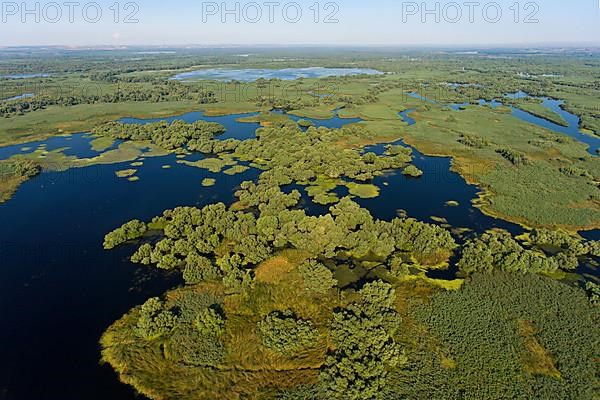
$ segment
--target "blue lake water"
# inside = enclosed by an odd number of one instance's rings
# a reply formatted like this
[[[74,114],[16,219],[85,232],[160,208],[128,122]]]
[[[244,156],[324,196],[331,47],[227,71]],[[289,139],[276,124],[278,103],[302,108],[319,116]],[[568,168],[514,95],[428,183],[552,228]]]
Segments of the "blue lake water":
[[[104,234],[131,219],[148,220],[167,209],[182,206],[201,206],[220,201],[230,205],[234,200],[233,191],[244,181],[257,179],[260,172],[254,169],[232,176],[217,174],[177,163],[174,155],[145,158],[136,175],[141,179],[135,183],[115,176],[116,171],[131,168],[131,162],[95,166],[59,172],[46,172],[22,185],[11,200],[0,205],[0,225],[10,229],[0,229],[0,313],[4,322],[1,330],[0,399],[121,400],[143,399],[130,388],[119,383],[115,373],[107,366],[99,366],[98,341],[103,331],[132,307],[181,283],[179,276],[132,264],[127,260],[135,247],[127,246],[111,251],[103,251],[102,244]],[[369,209],[376,218],[390,220],[401,210],[418,219],[432,223],[432,216],[444,218],[453,226],[481,232],[493,227],[503,228],[515,233],[523,232],[519,226],[486,216],[470,203],[479,191],[477,187],[469,185],[457,174],[449,171],[451,159],[428,157],[414,150],[414,164],[426,173],[422,178],[414,179],[393,171],[373,180],[381,189],[381,195],[374,199],[357,199],[358,203]],[[54,137],[44,141],[0,148],[0,159],[36,149],[43,145],[46,150],[65,149],[64,153],[91,158],[99,154],[90,148],[91,134],[82,134]],[[238,118],[255,114],[209,117],[197,112],[164,119],[140,120],[129,118],[121,120],[128,123],[148,123],[162,120],[173,121],[179,119],[191,122],[201,119],[221,123],[228,129],[224,136],[241,139],[252,139],[258,124],[236,122]],[[303,205],[311,215],[323,214],[329,208],[313,204],[302,187],[290,185],[285,190],[299,189],[303,195]],[[317,125],[335,127],[360,120],[336,118],[329,120],[309,119]],[[412,109],[398,114],[410,127],[417,122],[410,117]],[[203,187],[201,183],[204,178],[216,178],[215,187]],[[386,146],[378,145],[364,150],[382,153]],[[203,155],[193,154],[186,158],[191,161],[201,159]],[[451,200],[460,202],[456,208],[446,205]],[[347,189],[341,187],[336,193],[347,195]]]
[[[51,75],[52,74],[42,73],[36,73],[32,74],[16,74],[6,75],[0,76],[0,78],[9,79],[27,79],[43,77],[50,77]]]
[[[34,97],[34,94],[32,93],[25,93],[20,95],[4,99],[2,100],[5,101],[11,101],[18,100],[26,98],[30,98]]]
[[[29,143],[0,147],[0,160],[6,159],[16,154],[29,154],[39,149],[45,150],[49,152],[59,150],[66,155],[71,156],[75,156],[81,158],[91,158],[99,155],[102,153],[91,149],[91,141],[95,138],[87,133],[78,133],[78,134],[55,136],[42,141],[29,142]],[[110,150],[116,148],[121,141],[115,139],[115,143],[106,150]]]
[[[264,69],[207,69],[181,73],[176,75],[171,79],[184,81],[189,80],[203,80],[230,81],[234,80],[242,82],[251,82],[260,79],[270,79],[293,80],[300,78],[318,78],[335,76],[368,75],[382,74],[381,72],[373,69],[355,68],[333,68],[311,67],[309,68]]]

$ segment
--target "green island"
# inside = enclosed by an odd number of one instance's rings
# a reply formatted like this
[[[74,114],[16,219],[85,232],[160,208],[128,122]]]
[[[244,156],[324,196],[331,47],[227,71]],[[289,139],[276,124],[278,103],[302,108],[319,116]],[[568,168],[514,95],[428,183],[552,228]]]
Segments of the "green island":
[[[130,258],[133,262],[181,272],[186,285],[167,293],[163,299],[152,298],[114,324],[101,339],[103,359],[121,373],[121,379],[152,398],[176,397],[183,399],[247,396],[257,398],[383,398],[406,395],[418,398],[448,394],[454,397],[465,391],[478,398],[495,398],[495,393],[508,391],[518,398],[530,393],[560,393],[573,399],[591,396],[599,387],[593,376],[595,351],[592,345],[600,331],[598,308],[592,306],[584,292],[536,275],[549,276],[577,269],[578,257],[600,257],[600,242],[586,242],[563,233],[538,229],[520,241],[503,232],[490,232],[459,247],[446,229],[407,218],[396,218],[390,222],[378,221],[348,197],[343,199],[322,217],[311,217],[297,207],[299,192],[287,194],[274,190],[257,192],[250,182],[237,194],[242,205],[229,210],[224,204],[214,204],[201,209],[184,207],[168,211],[146,223],[134,220],[106,235],[104,245],[108,250],[132,241],[143,241]],[[443,269],[454,252],[459,254],[458,266],[466,279],[451,282],[420,278],[414,272]],[[486,368],[482,369],[478,357],[486,357]],[[569,332],[577,331],[576,343]]]

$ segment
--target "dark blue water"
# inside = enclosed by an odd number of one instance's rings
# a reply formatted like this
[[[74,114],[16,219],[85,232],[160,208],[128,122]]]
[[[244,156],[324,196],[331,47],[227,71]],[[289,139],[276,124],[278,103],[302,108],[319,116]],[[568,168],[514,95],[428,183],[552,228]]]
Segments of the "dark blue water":
[[[258,172],[253,169],[237,176],[216,175],[206,171],[177,164],[174,155],[147,159],[137,173],[141,181],[132,182],[116,177],[115,171],[130,168],[129,163],[91,167],[60,172],[45,173],[21,186],[14,198],[0,206],[0,313],[3,319],[0,334],[0,396],[2,400],[41,399],[81,400],[132,399],[136,397],[132,389],[120,383],[110,367],[100,367],[98,341],[103,331],[132,307],[179,284],[179,277],[162,274],[155,269],[136,267],[126,260],[135,248],[130,247],[109,251],[101,249],[104,234],[133,218],[148,220],[168,209],[183,205],[200,206],[219,201],[232,203],[234,188],[245,180],[256,179]],[[201,182],[205,177],[216,177],[217,183],[212,187],[202,187]],[[165,164],[173,165],[171,169],[162,169]]]
[[[480,189],[476,186],[467,184],[459,174],[451,171],[451,159],[444,157],[427,157],[413,148],[413,164],[425,173],[421,178],[406,177],[399,171],[393,171],[374,179],[373,183],[381,189],[380,196],[372,199],[355,199],[357,203],[366,208],[378,219],[390,220],[398,216],[398,210],[405,210],[408,216],[431,223],[437,223],[430,217],[442,217],[454,228],[466,228],[473,232],[482,233],[493,228],[505,229],[515,235],[521,234],[524,230],[521,226],[502,220],[487,216],[472,204],[472,200],[476,199]],[[380,154],[385,153],[385,145],[366,147],[365,151]],[[448,206],[449,201],[457,201],[459,206]],[[410,147],[399,140],[396,144]]]
[[[318,78],[335,76],[370,75],[378,75],[383,73],[374,69],[352,68],[334,68],[312,67],[310,68],[263,69],[209,69],[187,72],[176,75],[171,79],[184,81],[189,80],[203,80],[230,81],[234,80],[242,82],[251,82],[260,79],[270,79],[293,80],[300,78]]]
[[[528,122],[533,123],[539,126],[561,133],[565,134],[589,146],[589,153],[596,156],[598,155],[597,151],[600,147],[600,138],[582,133],[579,128],[580,124],[580,118],[574,114],[570,113],[563,109],[564,101],[546,98],[543,98],[543,106],[551,110],[562,117],[568,124],[566,127],[532,115],[516,108],[513,108],[513,115]]]

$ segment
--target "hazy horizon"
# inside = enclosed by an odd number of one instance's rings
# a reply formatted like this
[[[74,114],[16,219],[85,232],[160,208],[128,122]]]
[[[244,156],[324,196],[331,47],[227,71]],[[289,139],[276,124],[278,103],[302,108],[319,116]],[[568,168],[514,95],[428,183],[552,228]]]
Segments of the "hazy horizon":
[[[166,4],[153,0],[142,3],[128,2],[116,3],[112,0],[103,0],[96,2],[82,2],[67,8],[68,3],[42,2],[3,2],[0,47],[25,46],[215,46],[324,46],[415,47],[419,46],[450,47],[482,47],[600,46],[600,36],[597,28],[600,23],[600,5],[597,0],[583,0],[574,4],[561,4],[551,0],[533,2],[506,0],[474,2],[432,1],[406,2],[382,0],[373,5],[355,0],[332,2],[319,2],[304,0],[294,2],[259,2],[243,1],[221,2],[197,2],[178,0]]]

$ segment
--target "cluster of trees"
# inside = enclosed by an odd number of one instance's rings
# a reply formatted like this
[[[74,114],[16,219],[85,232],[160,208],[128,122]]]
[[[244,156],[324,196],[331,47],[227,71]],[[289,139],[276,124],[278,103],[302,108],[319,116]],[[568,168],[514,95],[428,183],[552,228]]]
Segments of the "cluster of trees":
[[[319,331],[313,326],[312,322],[297,318],[292,311],[275,311],[266,316],[263,320],[259,321],[257,325],[257,330],[264,346],[280,354],[290,357],[304,349],[314,346],[319,336]]]
[[[46,95],[42,94],[31,98],[26,98],[0,103],[0,117],[10,117],[44,109],[50,106],[73,106],[83,104],[136,102],[164,102],[188,100],[201,104],[217,103],[217,99],[214,92],[200,87],[187,85],[174,81],[170,81],[150,86],[125,86],[114,92],[98,95]]]
[[[463,144],[469,147],[479,148],[480,149],[489,146],[489,141],[478,135],[472,134],[463,133],[457,140],[458,142]]]
[[[295,209],[299,198],[297,193],[284,194],[276,187],[267,198],[252,197],[259,187],[252,183],[245,183],[239,197],[252,204],[253,208],[247,211],[232,211],[221,203],[207,206],[201,209],[185,207],[165,211],[162,216],[153,219],[152,227],[161,227],[162,237],[153,244],[145,243],[132,255],[131,260],[145,265],[156,264],[159,268],[168,269],[181,268],[184,272],[184,279],[190,284],[221,279],[232,292],[238,292],[251,283],[253,267],[272,256],[275,250],[293,248],[306,251],[314,258],[333,259],[341,257],[354,260],[371,259],[378,260],[383,264],[392,260],[401,260],[406,263],[418,263],[423,266],[435,267],[449,258],[456,244],[449,232],[439,226],[428,224],[407,218],[397,218],[389,222],[375,220],[370,213],[348,198],[344,198],[325,216],[307,216],[304,210]],[[322,293],[336,284],[328,268],[315,262],[310,262],[299,269],[309,289],[318,293]],[[131,221],[106,236],[105,247],[109,249],[127,241],[141,237],[147,228],[140,221]]]
[[[153,340],[170,333],[176,324],[177,318],[174,313],[166,309],[164,303],[158,298],[149,298],[141,307],[136,329],[136,333],[140,336],[148,340]]]
[[[243,160],[253,161],[260,164],[267,171],[261,174],[260,181],[274,185],[285,185],[294,182],[309,185],[321,176],[337,179],[343,177],[362,182],[370,180],[387,170],[402,168],[412,161],[412,156],[406,151],[399,151],[381,156],[371,153],[362,154],[360,150],[343,145],[349,140],[369,139],[373,135],[367,128],[355,125],[346,126],[340,129],[310,128],[304,133],[295,123],[284,122],[256,130],[258,139],[242,141],[233,154]]]
[[[415,166],[414,165],[410,165],[403,169],[402,174],[408,176],[416,178],[420,177],[423,175],[423,171],[422,171]]]
[[[291,120],[277,121],[268,127],[257,129],[257,138],[242,141],[231,139],[221,141],[214,139],[225,131],[223,125],[202,121],[191,123],[176,121],[172,123],[162,122],[141,125],[111,122],[92,129],[94,135],[114,137],[118,139],[138,141],[149,141],[167,150],[185,149],[210,154],[228,153],[241,160],[252,162],[258,167],[264,170],[259,179],[260,184],[272,191],[274,187],[295,183],[311,186],[319,187],[321,178],[338,179],[340,184],[342,178],[362,182],[368,181],[388,170],[404,168],[412,161],[412,149],[401,146],[389,146],[384,154],[380,156],[372,152],[362,153],[360,149],[344,145],[351,140],[368,140],[374,134],[366,127],[355,125],[346,126],[340,129],[332,129],[311,127],[305,132]],[[424,173],[414,166],[409,166],[404,172],[416,177],[420,176]],[[317,190],[318,194],[328,199],[338,197],[328,196],[332,192]]]
[[[146,224],[138,220],[133,220],[126,223],[119,228],[105,235],[103,247],[108,250],[109,250],[114,248],[129,241],[139,239],[147,232],[148,228]]]
[[[366,284],[359,293],[359,300],[334,313],[331,328],[331,337],[334,349],[328,354],[320,375],[320,381],[323,386],[328,399],[346,399],[350,400],[371,399],[386,399],[383,390],[388,384],[389,371],[405,364],[407,360],[400,345],[394,340],[394,333],[400,328],[401,320],[395,310],[396,295],[392,286],[381,281]]]
[[[299,266],[298,271],[302,277],[306,286],[307,290],[317,294],[324,294],[337,285],[338,283],[333,274],[325,265],[315,260],[310,260],[305,262]]]
[[[198,312],[195,323],[197,329],[202,336],[221,336],[224,330],[225,320],[219,311],[214,308],[204,308]]]
[[[567,166],[569,167],[564,167],[560,168],[560,171],[564,174],[568,176],[577,177],[583,177],[592,180],[594,179],[594,176],[588,171],[582,168],[574,166]]]
[[[141,141],[149,141],[167,150],[174,150],[188,148],[191,150],[208,147],[212,153],[214,138],[224,133],[225,129],[222,125],[214,122],[198,121],[193,123],[189,123],[180,120],[176,120],[171,123],[164,121],[147,124],[127,124],[119,122],[110,122],[92,129],[92,133],[99,136],[107,136],[122,140]]]
[[[337,96],[335,99],[346,104],[350,106],[358,106],[368,104],[373,104],[379,102],[379,95],[390,90],[403,86],[398,82],[380,82],[372,86],[369,86],[365,93],[363,93],[356,95],[348,95],[346,94]]]
[[[121,82],[136,83],[149,83],[160,84],[164,83],[164,79],[150,74],[144,74],[123,76],[123,74],[138,72],[139,70],[135,68],[127,68],[125,69],[106,71],[95,72],[90,75],[90,79],[94,81],[108,82],[115,83]]]
[[[579,265],[579,256],[598,256],[600,247],[600,243],[594,241],[586,242],[571,237],[566,233],[543,230],[534,230],[530,236],[531,243],[536,246],[532,249],[525,248],[507,232],[489,232],[469,241],[462,247],[461,256],[457,266],[463,273],[470,274],[477,272],[490,273],[497,270],[509,272],[530,273],[548,273],[555,272],[560,269],[565,270],[575,270]],[[541,249],[550,246],[555,248],[552,256],[545,254]]]
[[[174,299],[170,299],[170,306],[178,311],[176,323],[169,336],[163,337],[165,343],[166,353],[171,362],[181,363],[195,367],[215,367],[221,363],[225,355],[225,348],[221,339],[225,329],[226,317],[222,309],[222,298],[205,292],[187,291]]]
[[[508,148],[500,148],[496,149],[496,153],[500,154],[504,158],[512,163],[513,165],[518,166],[530,165],[532,162],[525,154],[515,150]]]
[[[319,106],[320,100],[317,98],[292,98],[272,96],[260,96],[252,100],[258,106],[262,108],[276,109],[278,110],[289,111]]]
[[[570,254],[574,256],[591,256],[600,257],[600,242],[596,241],[584,241],[579,237],[575,237],[563,231],[553,231],[545,229],[534,229],[529,236],[529,241],[533,244],[539,247],[550,247],[556,250]]]
[[[42,167],[34,162],[29,160],[12,158],[7,160],[0,160],[0,203],[8,200],[23,182],[41,173]]]
[[[591,303],[596,306],[600,304],[600,285],[591,281],[587,281],[585,285],[585,289],[588,294]]]

